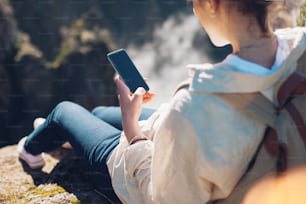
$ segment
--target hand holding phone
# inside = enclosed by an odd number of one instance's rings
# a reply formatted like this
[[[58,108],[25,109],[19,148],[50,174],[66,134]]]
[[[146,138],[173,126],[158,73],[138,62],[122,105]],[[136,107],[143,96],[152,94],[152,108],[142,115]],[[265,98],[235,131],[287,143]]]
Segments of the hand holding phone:
[[[132,93],[134,93],[138,87],[142,87],[147,91],[149,91],[149,87],[136,67],[127,53],[124,49],[120,49],[114,51],[107,54],[107,57],[110,62],[114,68],[118,73],[124,82],[129,88]]]

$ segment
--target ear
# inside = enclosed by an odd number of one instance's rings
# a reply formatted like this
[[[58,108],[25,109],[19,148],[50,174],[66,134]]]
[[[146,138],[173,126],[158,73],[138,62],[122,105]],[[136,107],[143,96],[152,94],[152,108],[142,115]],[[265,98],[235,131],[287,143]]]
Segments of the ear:
[[[217,0],[206,0],[203,2],[205,5],[207,10],[205,11],[208,11],[210,16],[213,17],[215,17],[217,12],[218,4],[216,1]]]

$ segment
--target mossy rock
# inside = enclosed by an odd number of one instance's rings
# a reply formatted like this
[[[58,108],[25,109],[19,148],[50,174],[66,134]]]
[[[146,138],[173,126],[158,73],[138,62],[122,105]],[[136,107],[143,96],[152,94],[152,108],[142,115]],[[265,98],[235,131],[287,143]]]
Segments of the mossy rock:
[[[301,6],[300,10],[300,14],[297,20],[297,25],[300,26],[305,26],[306,24],[306,2]]]
[[[16,145],[12,145],[0,149],[0,161],[1,165],[0,172],[0,204],[7,204],[77,204],[81,203],[90,204],[106,204],[115,203],[104,194],[98,191],[90,180],[85,174],[84,169],[80,166],[80,162],[79,158],[74,156],[73,151],[64,149],[57,150],[51,154],[46,154],[46,164],[42,169],[32,170],[26,167],[18,158]],[[60,160],[56,158],[63,158]]]
[[[42,203],[49,204],[47,203],[53,204],[55,201],[62,204],[78,204],[82,203],[80,201],[75,195],[68,192],[62,187],[56,184],[42,184],[38,186],[25,193],[20,199],[16,200],[16,202],[21,204]]]

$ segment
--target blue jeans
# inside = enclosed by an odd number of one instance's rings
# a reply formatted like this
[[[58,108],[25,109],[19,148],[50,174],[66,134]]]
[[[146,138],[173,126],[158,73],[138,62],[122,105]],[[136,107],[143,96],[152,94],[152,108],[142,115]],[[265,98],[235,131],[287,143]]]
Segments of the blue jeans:
[[[118,145],[120,136],[122,131],[120,107],[97,107],[91,112],[76,104],[71,102],[60,102],[47,117],[45,122],[32,132],[29,134],[24,147],[30,153],[35,155],[54,150],[67,141],[72,145],[76,154],[83,157],[86,164],[86,168],[91,171],[99,172],[103,175],[93,179],[99,182],[99,188],[103,190],[109,196],[117,200],[117,198],[113,191],[106,163],[113,149]],[[155,111],[150,109],[143,109],[140,120],[146,119]]]

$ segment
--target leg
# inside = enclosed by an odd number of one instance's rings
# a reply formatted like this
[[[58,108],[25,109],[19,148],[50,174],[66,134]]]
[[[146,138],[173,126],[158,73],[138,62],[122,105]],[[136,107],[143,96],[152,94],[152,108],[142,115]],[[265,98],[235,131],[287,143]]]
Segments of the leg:
[[[122,130],[122,119],[120,107],[114,106],[107,107],[101,106],[100,106],[92,110],[92,114],[109,124],[110,124],[120,130]],[[144,120],[151,116],[154,112],[155,110],[147,108],[143,108],[139,120]]]
[[[100,162],[106,163],[108,157],[114,147],[118,144],[121,131],[93,116],[92,114],[82,107],[76,104],[69,102],[62,102],[54,109],[46,119],[46,121],[31,133],[25,143],[25,149],[30,153],[35,155],[44,152],[52,151],[62,145],[64,142],[69,141],[72,145],[78,155],[84,156],[87,161],[89,161],[90,165],[96,166],[100,166]]]
[[[111,182],[106,163],[109,156],[112,151],[119,142],[121,131],[108,124],[94,116],[85,109],[78,105],[70,102],[62,102],[54,109],[46,119],[46,121],[31,133],[25,142],[24,148],[30,153],[35,155],[44,152],[50,151],[55,149],[61,145],[66,141],[69,141],[72,145],[76,153],[77,154],[83,157],[86,163],[86,168],[96,174],[90,174],[95,176],[94,180],[98,181],[100,189],[103,189],[103,192],[116,201],[117,198],[112,189]],[[99,175],[95,173],[99,171]]]

